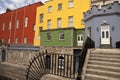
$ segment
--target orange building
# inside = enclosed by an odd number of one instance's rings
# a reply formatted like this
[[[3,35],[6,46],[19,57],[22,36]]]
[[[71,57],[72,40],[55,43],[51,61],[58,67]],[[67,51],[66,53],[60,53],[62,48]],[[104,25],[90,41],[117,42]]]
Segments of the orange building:
[[[42,2],[38,2],[38,3],[31,4],[27,6],[20,8],[19,8],[15,10],[11,10],[7,9],[6,12],[7,13],[1,14],[0,15],[0,40],[1,40],[3,44],[31,44],[33,45],[34,40],[35,26],[34,28],[36,17],[36,9],[39,5],[40,6],[44,4]]]

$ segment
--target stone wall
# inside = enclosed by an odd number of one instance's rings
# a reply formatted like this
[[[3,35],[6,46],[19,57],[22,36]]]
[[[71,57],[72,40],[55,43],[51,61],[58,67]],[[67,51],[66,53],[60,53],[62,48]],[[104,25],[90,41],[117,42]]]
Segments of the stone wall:
[[[23,65],[29,64],[28,63],[31,59],[32,58],[37,54],[39,54],[39,51],[34,51],[20,50],[7,50],[7,54],[6,57],[7,57],[6,61],[11,63]]]
[[[40,52],[46,52],[47,50],[48,53],[52,53],[65,54],[73,54],[73,48],[71,47],[53,47],[47,46],[49,47],[45,46],[41,46],[40,48]]]

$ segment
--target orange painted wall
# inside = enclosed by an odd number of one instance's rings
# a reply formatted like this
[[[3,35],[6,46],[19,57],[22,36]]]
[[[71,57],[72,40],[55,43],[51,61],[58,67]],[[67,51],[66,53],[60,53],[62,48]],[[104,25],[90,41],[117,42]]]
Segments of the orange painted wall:
[[[33,4],[14,10],[10,11],[12,12],[3,13],[5,14],[0,14],[0,40],[4,39],[4,44],[8,44],[8,39],[9,37],[11,41],[10,44],[15,44],[15,39],[17,36],[18,40],[18,44],[23,44],[23,38],[26,37],[27,39],[27,43],[25,44],[33,44],[34,40],[34,35],[35,31],[34,30],[34,26],[36,18],[36,11],[37,7],[43,5],[43,3],[40,2]],[[24,21],[25,17],[28,17],[28,24],[26,28],[24,25]],[[19,27],[20,28],[16,29],[16,22],[18,18],[19,22]],[[9,30],[9,21],[12,21],[12,26],[11,30]],[[3,25],[4,22],[5,24],[5,28],[4,32],[2,29]]]

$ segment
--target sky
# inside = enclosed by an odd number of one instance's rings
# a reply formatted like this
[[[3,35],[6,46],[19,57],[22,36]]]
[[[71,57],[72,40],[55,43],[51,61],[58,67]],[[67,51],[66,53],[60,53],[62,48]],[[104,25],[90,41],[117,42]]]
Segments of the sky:
[[[44,2],[48,0],[0,0],[0,14],[5,13],[6,9],[8,8],[12,10],[25,6],[31,4],[38,2],[40,2],[40,1],[44,3]]]

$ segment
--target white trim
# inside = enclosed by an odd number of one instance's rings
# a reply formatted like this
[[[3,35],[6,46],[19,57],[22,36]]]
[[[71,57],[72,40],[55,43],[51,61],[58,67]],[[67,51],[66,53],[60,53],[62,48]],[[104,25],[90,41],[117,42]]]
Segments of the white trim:
[[[27,29],[28,23],[28,17],[25,17],[25,26]]]
[[[59,40],[63,40],[65,39],[61,39],[66,37],[64,37],[64,32],[60,32],[59,35]]]

